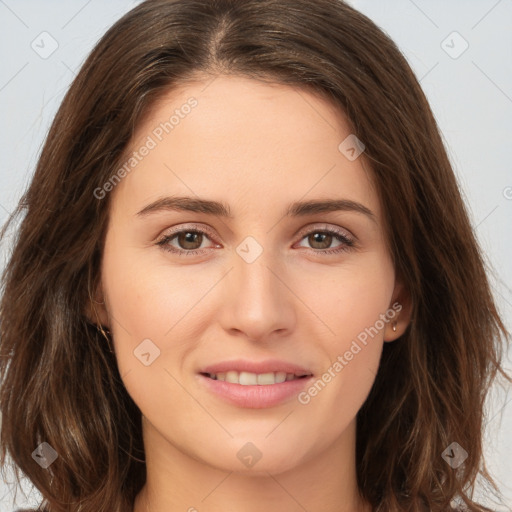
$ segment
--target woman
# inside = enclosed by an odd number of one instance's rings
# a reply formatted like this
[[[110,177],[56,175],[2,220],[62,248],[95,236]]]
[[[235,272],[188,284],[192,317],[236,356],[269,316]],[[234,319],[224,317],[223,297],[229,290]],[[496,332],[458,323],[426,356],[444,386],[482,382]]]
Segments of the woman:
[[[433,115],[416,78],[393,42],[368,19],[338,0],[208,0],[147,0],[128,13],[107,32],[84,64],[57,113],[31,183],[15,214],[25,213],[5,274],[1,310],[1,355],[2,465],[7,453],[45,497],[40,510],[121,511],[317,510],[328,511],[446,511],[456,504],[472,511],[490,510],[472,499],[470,489],[479,474],[494,484],[482,460],[483,403],[490,385],[498,372],[511,381],[501,367],[501,352],[508,335],[494,305],[481,254]]]

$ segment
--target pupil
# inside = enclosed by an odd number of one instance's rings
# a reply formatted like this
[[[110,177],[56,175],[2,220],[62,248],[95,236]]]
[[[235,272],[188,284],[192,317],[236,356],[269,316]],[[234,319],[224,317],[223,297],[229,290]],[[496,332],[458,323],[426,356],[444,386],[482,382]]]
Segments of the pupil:
[[[330,246],[332,235],[327,234],[323,233],[316,233],[312,235],[314,241],[309,243],[315,248],[326,248]],[[324,245],[321,247],[315,247],[313,244],[318,243],[322,244],[322,241]],[[325,246],[325,244],[326,239],[328,243]]]
[[[190,232],[186,232],[179,235],[179,242],[182,247],[186,249],[197,249],[201,244],[197,245],[197,240],[194,241],[195,238],[201,236],[201,234],[199,233]],[[191,246],[187,244],[192,244],[192,246]]]

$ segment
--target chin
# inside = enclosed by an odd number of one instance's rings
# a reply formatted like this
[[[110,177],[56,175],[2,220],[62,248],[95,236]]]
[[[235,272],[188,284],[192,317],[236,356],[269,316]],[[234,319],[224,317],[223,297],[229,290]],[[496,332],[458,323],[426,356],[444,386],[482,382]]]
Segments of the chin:
[[[205,457],[204,451],[201,458],[205,463],[223,471],[234,472],[246,475],[263,476],[268,477],[269,473],[274,475],[286,472],[293,469],[302,463],[304,459],[304,454],[298,452],[296,443],[291,443],[284,446],[278,446],[262,438],[259,442],[256,438],[254,442],[243,440],[231,440],[229,447],[224,447],[219,444],[209,453],[210,457]],[[221,453],[216,453],[219,448]]]

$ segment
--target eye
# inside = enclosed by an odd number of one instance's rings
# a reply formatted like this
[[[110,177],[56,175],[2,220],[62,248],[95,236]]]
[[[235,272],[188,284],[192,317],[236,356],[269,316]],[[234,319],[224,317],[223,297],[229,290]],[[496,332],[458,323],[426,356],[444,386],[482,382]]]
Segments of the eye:
[[[193,255],[202,254],[205,250],[201,247],[205,238],[207,238],[210,233],[204,230],[193,228],[195,229],[183,229],[166,235],[159,240],[156,244],[164,250],[180,255]],[[172,242],[178,243],[178,248],[176,245],[172,245]]]
[[[188,229],[182,229],[163,236],[156,244],[164,250],[181,256],[196,255],[203,254],[208,248],[203,246],[203,242],[208,239],[213,237],[209,231],[202,229],[194,228]],[[322,254],[337,254],[355,247],[355,241],[351,238],[343,231],[339,229],[331,227],[323,227],[325,228],[312,230],[302,234],[301,241],[306,240],[310,245],[309,249],[316,253]],[[333,248],[329,248],[334,241],[339,242],[339,245]],[[221,247],[217,243],[215,247]]]
[[[346,234],[345,232],[333,227],[325,227],[323,228],[310,231],[303,235],[302,240],[306,240],[314,251],[323,254],[335,254],[350,250],[351,248],[355,247],[355,241]],[[334,248],[329,248],[333,241],[337,241],[341,244]]]

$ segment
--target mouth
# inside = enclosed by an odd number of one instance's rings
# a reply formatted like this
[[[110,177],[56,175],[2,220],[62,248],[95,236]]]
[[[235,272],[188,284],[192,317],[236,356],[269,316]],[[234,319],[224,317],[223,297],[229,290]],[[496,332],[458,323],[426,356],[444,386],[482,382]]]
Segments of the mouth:
[[[279,384],[288,381],[303,379],[305,379],[312,376],[312,374],[300,372],[299,374],[293,373],[279,372],[255,373],[244,371],[232,371],[213,373],[201,372],[202,375],[213,380],[223,381],[233,384],[239,384],[245,386],[261,386]]]
[[[313,373],[307,368],[282,360],[272,359],[264,361],[258,361],[247,359],[238,359],[216,363],[199,369],[197,373],[198,383],[207,393],[214,397],[237,407],[257,409],[265,409],[274,407],[293,401],[301,391],[310,384],[313,379]]]
[[[245,359],[239,359],[217,363],[200,369],[197,374],[198,384],[213,396],[237,407],[258,409],[271,408],[294,400],[301,391],[313,381],[313,373],[306,368],[281,360],[275,360],[257,361]]]

